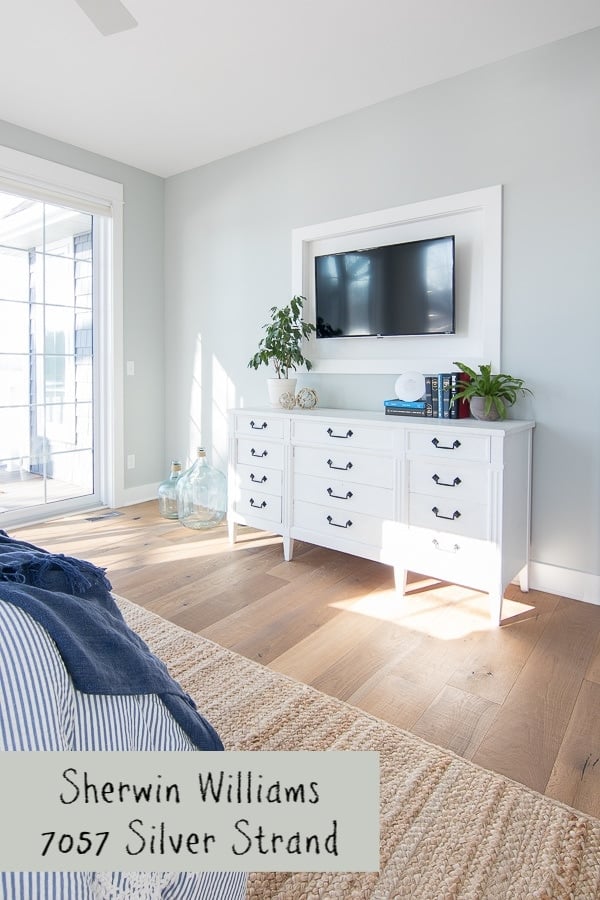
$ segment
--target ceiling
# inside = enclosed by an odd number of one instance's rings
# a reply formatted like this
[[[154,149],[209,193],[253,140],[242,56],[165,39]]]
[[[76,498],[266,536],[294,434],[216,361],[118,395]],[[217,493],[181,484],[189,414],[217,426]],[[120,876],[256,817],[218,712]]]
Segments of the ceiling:
[[[74,0],[15,0],[2,4],[0,37],[1,119],[165,177],[184,171],[437,81],[600,25],[600,0],[209,0],[122,0],[139,25],[104,37]]]

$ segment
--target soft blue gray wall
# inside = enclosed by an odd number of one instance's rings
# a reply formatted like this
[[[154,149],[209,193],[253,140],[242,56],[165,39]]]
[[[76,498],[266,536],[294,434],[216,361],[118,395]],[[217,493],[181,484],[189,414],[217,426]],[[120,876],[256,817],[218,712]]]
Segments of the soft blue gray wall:
[[[265,371],[250,372],[245,365],[255,348],[270,306],[287,302],[291,288],[291,233],[293,228],[497,184],[504,184],[504,231],[502,369],[526,379],[536,393],[532,412],[537,421],[534,452],[533,558],[538,562],[599,575],[600,394],[595,389],[600,324],[600,165],[600,30],[595,30],[415,92],[167,180],[165,200],[167,455],[187,455],[198,440],[208,446],[216,462],[224,466],[226,455],[225,409],[240,402],[265,404]],[[311,376],[303,379],[317,388],[322,405],[378,409],[393,387],[393,376]]]
[[[164,180],[139,170],[0,121],[0,144],[33,155],[121,183],[124,188],[124,280],[123,303],[124,331],[123,341],[124,359],[135,362],[135,377],[124,377],[124,433],[123,464],[126,489],[157,483],[164,475],[164,343],[163,324],[164,302]],[[125,469],[125,457],[131,453],[136,456],[136,467],[132,470]]]

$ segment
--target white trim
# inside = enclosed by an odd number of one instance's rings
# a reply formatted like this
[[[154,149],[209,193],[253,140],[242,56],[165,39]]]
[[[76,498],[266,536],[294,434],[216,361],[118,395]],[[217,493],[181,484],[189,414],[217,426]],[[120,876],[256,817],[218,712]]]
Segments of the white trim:
[[[124,486],[123,414],[123,184],[0,145],[0,188],[23,193],[51,202],[77,207],[97,215],[111,218],[110,234],[107,227],[104,235],[109,252],[104,267],[96,272],[107,302],[99,324],[102,329],[101,348],[98,360],[100,413],[102,422],[97,446],[101,455],[101,481],[95,492],[101,502],[115,507],[122,503]]]
[[[530,588],[593,604],[600,605],[600,576],[549,564],[536,562],[531,562],[529,573]]]
[[[39,198],[49,201],[71,203],[76,197],[78,207],[88,212],[109,215],[115,204],[122,203],[123,197],[123,188],[121,184],[98,176],[0,145],[0,178],[5,182],[7,191],[24,191],[31,197],[32,188],[38,192]]]
[[[96,382],[100,427],[95,445],[100,457],[98,469],[101,489],[101,502],[112,508],[120,506],[124,488],[124,465],[123,380],[123,266],[122,239],[123,223],[122,205],[114,208],[112,220],[99,220],[102,231],[100,239],[104,249],[103,255],[94,258],[98,265],[95,272],[97,289],[101,295],[112,297],[112,301],[98,307],[98,329],[101,335],[100,342],[103,350],[97,355]]]
[[[310,338],[306,354],[317,372],[397,373],[404,370],[445,371],[455,358],[475,365],[490,362],[498,369],[500,365],[501,298],[502,292],[502,185],[497,185],[472,191],[294,229],[292,233],[292,293],[307,297],[306,317],[314,322],[314,281],[312,261],[315,255],[354,246],[372,246],[374,241],[385,243],[457,232],[464,228],[463,319],[462,330],[455,335],[439,335],[381,338],[340,338],[327,340]]]

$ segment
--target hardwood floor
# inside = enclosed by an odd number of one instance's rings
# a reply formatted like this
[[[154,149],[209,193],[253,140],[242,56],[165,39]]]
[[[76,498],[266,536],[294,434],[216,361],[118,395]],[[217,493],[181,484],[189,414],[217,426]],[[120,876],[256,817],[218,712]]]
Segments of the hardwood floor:
[[[523,594],[512,584],[506,595],[501,629],[490,628],[486,595],[412,574],[407,597],[401,600],[394,595],[392,571],[385,566],[297,541],[293,561],[283,562],[280,538],[242,527],[237,544],[230,546],[224,526],[205,533],[191,531],[158,515],[156,502],[116,510],[76,516],[8,530],[10,534],[57,552],[82,557],[106,568],[115,592],[177,623],[278,671],[312,685],[452,751],[594,816],[600,814],[600,607],[536,591]]]

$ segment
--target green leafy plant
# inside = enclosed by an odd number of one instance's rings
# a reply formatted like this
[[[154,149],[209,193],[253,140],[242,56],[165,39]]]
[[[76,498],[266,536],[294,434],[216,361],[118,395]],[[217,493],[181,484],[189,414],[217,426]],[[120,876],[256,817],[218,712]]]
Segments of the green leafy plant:
[[[506,418],[506,407],[514,404],[520,395],[534,394],[529,388],[524,386],[524,380],[504,373],[491,374],[492,364],[484,364],[479,366],[479,373],[460,361],[452,363],[462,372],[469,376],[469,381],[460,382],[451,402],[456,402],[461,399],[470,400],[474,397],[484,398],[484,412],[487,417],[494,406],[500,419]]]
[[[283,308],[271,307],[271,320],[263,326],[265,333],[259,343],[257,351],[248,362],[248,367],[257,369],[262,365],[272,364],[277,378],[288,378],[290,370],[295,370],[300,366],[305,365],[307,370],[312,369],[312,362],[302,355],[302,343],[316,330],[315,325],[302,320],[302,311],[305,298],[297,295],[291,299],[289,304]]]

